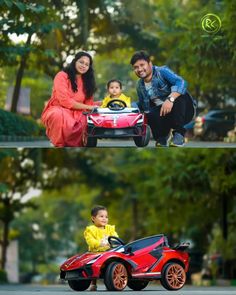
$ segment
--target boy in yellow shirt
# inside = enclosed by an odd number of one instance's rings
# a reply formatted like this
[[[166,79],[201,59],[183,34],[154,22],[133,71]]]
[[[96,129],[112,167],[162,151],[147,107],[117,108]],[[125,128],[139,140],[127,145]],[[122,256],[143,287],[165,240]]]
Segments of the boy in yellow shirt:
[[[91,211],[91,219],[93,223],[93,225],[89,226],[87,226],[84,232],[84,236],[89,249],[88,250],[92,252],[102,252],[107,250],[110,248],[110,244],[108,242],[108,237],[111,236],[115,236],[119,237],[115,230],[115,226],[113,225],[109,225],[108,222],[108,213],[106,208],[102,206],[95,206]],[[97,289],[96,280],[92,280],[90,288],[91,291],[96,291]]]
[[[107,96],[103,99],[101,107],[104,108],[106,108],[109,102],[115,99],[123,100],[127,107],[131,107],[131,98],[122,93],[122,82],[116,79],[111,79],[113,80],[108,81],[107,86],[108,96]],[[118,101],[117,104],[119,104]]]

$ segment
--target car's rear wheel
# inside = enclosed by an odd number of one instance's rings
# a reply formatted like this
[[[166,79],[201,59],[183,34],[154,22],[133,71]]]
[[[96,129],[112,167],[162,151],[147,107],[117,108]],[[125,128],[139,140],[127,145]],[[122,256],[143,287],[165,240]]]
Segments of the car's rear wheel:
[[[146,131],[144,135],[142,136],[136,136],[136,137],[134,136],[133,138],[135,143],[137,147],[143,147],[147,146],[150,140],[151,133],[150,128],[147,124],[146,126]]]
[[[88,137],[87,140],[86,147],[96,147],[97,145],[97,138],[92,137]]]
[[[109,291],[120,291],[124,289],[127,285],[128,281],[128,273],[126,268],[123,263],[119,262],[113,262],[109,264],[106,270],[104,280],[105,285]]]
[[[177,290],[181,289],[184,285],[186,281],[186,274],[184,269],[180,264],[176,263],[167,263],[164,267],[162,271],[161,283],[163,287],[167,289],[168,290]]]
[[[90,286],[91,280],[68,280],[68,283],[71,289],[73,289],[75,291],[83,291],[85,290]]]
[[[148,285],[149,281],[145,280],[129,280],[127,285],[128,285],[129,288],[135,291],[139,291],[142,290]]]

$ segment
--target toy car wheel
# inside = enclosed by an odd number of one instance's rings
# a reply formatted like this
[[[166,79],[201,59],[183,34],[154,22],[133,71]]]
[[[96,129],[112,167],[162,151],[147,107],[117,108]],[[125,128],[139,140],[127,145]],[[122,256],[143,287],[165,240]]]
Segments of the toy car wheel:
[[[104,280],[105,285],[109,291],[120,291],[124,289],[127,285],[128,281],[128,275],[126,267],[122,263],[118,262],[113,262],[109,264],[106,270]]]
[[[137,136],[133,137],[135,143],[137,147],[144,147],[148,145],[150,139],[151,133],[150,128],[147,124],[146,126],[146,131],[144,135],[142,136]]]
[[[75,291],[83,291],[85,290],[90,286],[91,280],[68,280],[68,283],[71,289],[73,289]]]
[[[142,290],[148,285],[149,281],[145,280],[129,280],[127,285],[128,285],[129,288],[135,291],[139,291]]]
[[[86,147],[96,147],[97,145],[97,138],[93,137],[88,137],[87,140]]]
[[[163,287],[167,289],[168,290],[177,290],[181,289],[184,285],[186,281],[186,274],[184,269],[180,264],[176,263],[167,263],[164,267],[162,271],[161,283]]]

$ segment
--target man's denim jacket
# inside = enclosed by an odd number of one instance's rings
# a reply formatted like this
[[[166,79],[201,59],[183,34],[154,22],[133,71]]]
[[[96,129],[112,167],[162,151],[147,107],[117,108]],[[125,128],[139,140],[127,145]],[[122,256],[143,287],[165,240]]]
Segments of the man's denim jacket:
[[[164,101],[165,101],[168,96],[169,96],[171,92],[177,92],[181,94],[185,94],[187,90],[187,84],[185,80],[176,74],[166,66],[159,67],[157,66],[153,66],[153,74],[151,83],[153,88],[154,96]],[[138,104],[140,109],[143,111],[149,111],[150,105],[150,98],[147,92],[145,86],[144,81],[145,80],[141,79],[138,81],[137,88],[137,92],[139,100]]]

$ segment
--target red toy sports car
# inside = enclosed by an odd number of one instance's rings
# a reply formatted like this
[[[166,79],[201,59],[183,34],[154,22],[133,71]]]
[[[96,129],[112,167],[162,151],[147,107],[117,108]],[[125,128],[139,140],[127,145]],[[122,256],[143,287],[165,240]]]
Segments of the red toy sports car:
[[[112,99],[108,104],[106,108],[96,108],[95,112],[88,113],[84,113],[87,117],[87,147],[96,147],[97,143],[97,139],[108,138],[133,138],[136,146],[141,147],[148,145],[150,138],[150,128],[147,124],[145,114],[141,113],[137,107],[128,108],[125,102],[121,100],[117,99]]]
[[[116,237],[110,236],[108,240],[112,248],[105,252],[94,253],[88,252],[81,255],[76,255],[70,258],[61,265],[60,270],[60,278],[68,281],[69,286],[76,291],[82,291],[88,288],[92,279],[103,279],[107,289],[111,291],[121,291],[127,286],[134,290],[141,290],[145,288],[151,280],[160,280],[163,287],[169,290],[178,290],[183,287],[186,281],[186,273],[189,267],[189,255],[185,250],[189,247],[189,243],[184,243],[180,244],[174,248],[169,248],[167,238],[163,234],[159,234],[134,241],[125,245],[122,240]]]

